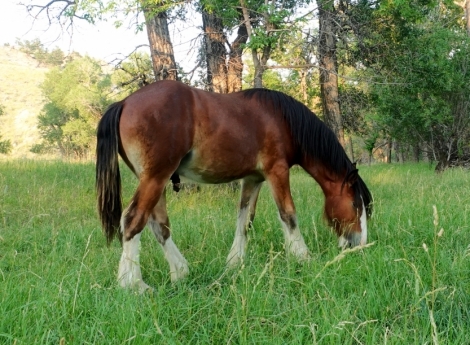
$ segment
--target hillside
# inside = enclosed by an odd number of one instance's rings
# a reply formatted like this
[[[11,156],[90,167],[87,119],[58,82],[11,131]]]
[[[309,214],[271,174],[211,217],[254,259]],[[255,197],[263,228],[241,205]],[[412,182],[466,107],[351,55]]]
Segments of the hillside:
[[[32,158],[37,156],[29,151],[33,144],[37,143],[40,139],[37,127],[37,118],[44,103],[39,86],[44,79],[47,68],[39,67],[37,61],[16,49],[2,46],[0,49],[0,104],[4,106],[5,114],[0,117],[0,132],[1,140],[10,140],[13,146],[12,153],[7,156],[11,157],[24,158]],[[0,154],[0,157],[5,156]]]

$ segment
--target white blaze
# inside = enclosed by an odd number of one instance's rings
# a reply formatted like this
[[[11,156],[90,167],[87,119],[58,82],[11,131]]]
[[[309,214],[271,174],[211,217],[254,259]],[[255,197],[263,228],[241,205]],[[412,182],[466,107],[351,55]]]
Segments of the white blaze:
[[[363,208],[362,213],[360,218],[361,232],[361,236],[360,245],[364,245],[367,244],[367,221],[366,208],[364,204],[364,202],[362,202]]]

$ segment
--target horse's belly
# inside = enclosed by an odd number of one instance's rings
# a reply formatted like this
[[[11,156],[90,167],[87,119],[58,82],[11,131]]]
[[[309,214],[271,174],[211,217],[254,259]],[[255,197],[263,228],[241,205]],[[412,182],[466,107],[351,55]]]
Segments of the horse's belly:
[[[256,164],[250,164],[249,159],[242,160],[226,157],[206,157],[199,155],[194,151],[191,151],[183,158],[177,170],[176,171],[179,175],[198,183],[214,184],[225,183],[251,176],[258,178],[256,179],[264,180],[263,176],[256,168]]]

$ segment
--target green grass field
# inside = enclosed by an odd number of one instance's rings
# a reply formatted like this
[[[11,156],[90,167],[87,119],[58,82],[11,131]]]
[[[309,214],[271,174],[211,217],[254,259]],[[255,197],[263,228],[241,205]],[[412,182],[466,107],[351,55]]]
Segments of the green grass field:
[[[339,252],[335,237],[322,221],[323,195],[314,181],[300,170],[293,170],[291,180],[301,228],[312,255],[311,262],[300,264],[285,257],[283,238],[274,203],[265,185],[262,190],[245,263],[236,270],[225,272],[225,260],[233,240],[236,221],[238,194],[227,187],[203,186],[200,192],[168,192],[168,205],[174,240],[190,264],[189,278],[176,284],[170,284],[169,269],[158,244],[147,229],[142,237],[141,261],[144,280],[156,290],[141,296],[117,287],[116,274],[121,251],[119,243],[115,242],[108,249],[95,210],[94,165],[57,162],[1,161],[0,166],[0,344],[470,344],[470,171],[450,170],[437,176],[430,165],[418,164],[361,166],[359,171],[375,197],[375,213],[369,225],[370,247],[357,251]],[[124,201],[129,200],[137,181],[123,168]]]

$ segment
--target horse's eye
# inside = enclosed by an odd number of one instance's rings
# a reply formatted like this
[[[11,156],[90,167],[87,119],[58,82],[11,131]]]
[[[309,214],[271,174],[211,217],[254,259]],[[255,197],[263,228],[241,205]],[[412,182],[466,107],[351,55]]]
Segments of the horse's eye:
[[[358,207],[355,201],[352,202],[353,207],[357,209]]]

